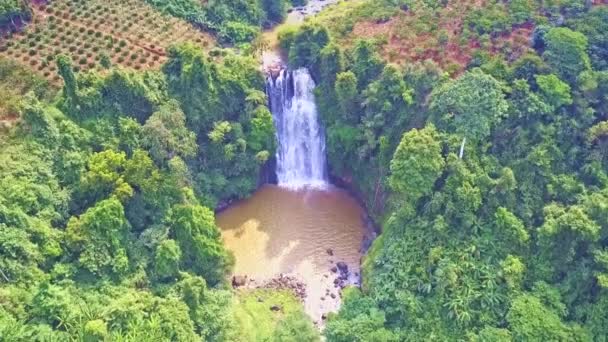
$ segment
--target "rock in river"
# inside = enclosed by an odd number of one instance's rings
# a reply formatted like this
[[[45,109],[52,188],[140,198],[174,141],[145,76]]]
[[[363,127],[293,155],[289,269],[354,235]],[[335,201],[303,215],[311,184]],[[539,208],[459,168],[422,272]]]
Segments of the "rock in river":
[[[338,262],[337,264],[337,268],[339,269],[341,273],[346,274],[348,274],[348,267],[346,263],[342,262]]]
[[[233,276],[232,283],[233,287],[240,287],[246,285],[247,281],[247,276]]]

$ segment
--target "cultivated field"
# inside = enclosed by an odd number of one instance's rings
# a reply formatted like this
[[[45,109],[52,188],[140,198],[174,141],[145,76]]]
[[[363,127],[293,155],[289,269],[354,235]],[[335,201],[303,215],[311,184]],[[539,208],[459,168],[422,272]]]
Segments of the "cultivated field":
[[[158,68],[166,58],[166,49],[172,44],[187,41],[191,41],[209,48],[214,45],[214,40],[210,35],[195,28],[186,22],[160,13],[141,0],[54,0],[49,2],[37,1],[33,5],[34,19],[17,33],[3,32],[0,41],[0,55],[29,67],[54,83],[60,82],[54,60],[57,55],[64,54],[72,57],[76,71],[102,70],[114,64],[137,70]]]

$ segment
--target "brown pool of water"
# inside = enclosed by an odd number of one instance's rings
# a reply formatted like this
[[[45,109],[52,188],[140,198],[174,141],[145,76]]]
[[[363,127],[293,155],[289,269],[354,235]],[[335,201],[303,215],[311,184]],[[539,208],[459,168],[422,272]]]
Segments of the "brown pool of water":
[[[356,284],[358,279],[360,260],[362,256],[362,242],[367,232],[364,226],[364,212],[357,202],[344,191],[336,188],[324,190],[311,190],[292,191],[273,185],[267,185],[258,190],[253,196],[234,205],[217,215],[217,219],[225,244],[234,254],[236,260],[234,275],[247,275],[259,284],[276,277],[280,274],[293,275],[305,284],[307,295],[304,301],[305,311],[316,321],[320,322],[323,314],[337,311],[340,304],[340,288],[335,286],[334,281],[338,275],[330,270],[339,261],[346,262],[350,272],[349,282]],[[328,249],[332,251],[333,255],[328,254]]]

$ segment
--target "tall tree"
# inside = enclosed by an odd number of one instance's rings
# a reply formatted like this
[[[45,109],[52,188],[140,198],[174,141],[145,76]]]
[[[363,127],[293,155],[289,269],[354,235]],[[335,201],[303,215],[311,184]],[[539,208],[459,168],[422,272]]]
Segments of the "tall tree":
[[[466,73],[458,79],[447,82],[433,91],[430,107],[435,120],[439,125],[462,136],[463,140],[461,147],[460,156],[462,157],[466,138],[478,143],[482,142],[491,132],[493,128],[507,113],[508,106],[500,83],[491,76],[476,68]]]
[[[413,206],[420,197],[427,195],[432,191],[434,184],[441,174],[445,165],[445,162],[441,153],[441,145],[439,140],[438,133],[432,124],[420,130],[414,129],[404,134],[392,160],[390,166],[391,174],[389,181],[391,188],[402,196],[406,198],[406,202]]]
[[[588,43],[587,38],[582,34],[566,28],[559,27],[550,29],[545,36],[546,48],[543,57],[547,62],[562,78],[570,83],[574,83],[579,74],[584,71],[590,69],[590,60],[587,51]]]

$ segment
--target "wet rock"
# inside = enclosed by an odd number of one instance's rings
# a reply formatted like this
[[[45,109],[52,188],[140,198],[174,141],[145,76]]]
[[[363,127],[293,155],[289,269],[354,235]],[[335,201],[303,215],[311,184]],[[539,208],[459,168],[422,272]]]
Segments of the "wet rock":
[[[244,286],[247,282],[247,276],[242,276],[236,275],[238,276],[233,276],[232,280],[232,284],[234,288]]]
[[[281,274],[281,275],[268,281],[262,285],[256,288],[263,288],[277,290],[288,290],[292,292],[295,296],[301,300],[307,297],[306,290],[306,285],[294,277]]]
[[[333,266],[330,270],[332,271],[330,272],[337,273],[338,269],[336,266]]]
[[[328,255],[333,256],[334,254],[333,250],[330,248],[326,250],[326,251]]]
[[[333,283],[337,285],[338,284],[342,281],[341,280],[340,278],[335,278],[333,282]]]
[[[346,263],[342,262],[338,262],[337,264],[337,268],[339,269],[341,273],[346,274],[348,274],[348,267]]]
[[[278,305],[272,305],[270,308],[271,311],[275,311],[275,312],[283,310],[282,309],[282,307]]]
[[[333,300],[334,299],[336,298],[336,295],[333,293],[331,293],[330,296]]]

